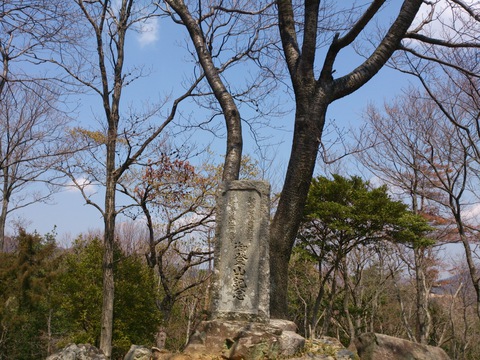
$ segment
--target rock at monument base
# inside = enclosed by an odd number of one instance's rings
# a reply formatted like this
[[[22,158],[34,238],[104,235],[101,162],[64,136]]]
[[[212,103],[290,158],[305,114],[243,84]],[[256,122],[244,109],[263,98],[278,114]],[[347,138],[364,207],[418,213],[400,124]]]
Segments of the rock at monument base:
[[[69,344],[68,346],[56,353],[49,356],[46,360],[107,360],[107,358],[102,351],[92,345],[88,344],[78,344],[80,345],[73,344]]]
[[[184,352],[194,358],[200,358],[205,355],[218,356],[225,359],[238,360],[243,359],[248,360],[273,359],[292,356],[296,353],[302,351],[305,343],[305,339],[290,329],[295,329],[295,324],[290,322],[285,321],[277,322],[273,319],[270,323],[265,323],[234,321],[213,320],[202,322],[192,336],[188,345]]]
[[[345,348],[341,342],[338,339],[326,336],[321,336],[323,337],[312,339],[306,340],[306,344],[304,353],[300,356],[289,359],[291,360],[359,360],[358,356],[356,353]]]
[[[125,355],[124,360],[151,360],[152,356],[152,351],[148,348],[144,346],[132,345],[131,346],[127,354]]]
[[[371,333],[366,333],[361,335],[356,339],[355,344],[359,355],[362,360],[442,360],[451,360],[442,348],[419,344],[403,339],[393,337],[381,334]]]

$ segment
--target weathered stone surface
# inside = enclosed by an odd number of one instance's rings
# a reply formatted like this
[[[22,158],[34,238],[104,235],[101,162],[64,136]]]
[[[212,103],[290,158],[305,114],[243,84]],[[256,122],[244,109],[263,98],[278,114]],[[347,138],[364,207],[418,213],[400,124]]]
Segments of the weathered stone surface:
[[[102,351],[92,345],[88,344],[78,344],[80,345],[73,344],[69,344],[68,346],[56,353],[49,356],[46,360],[107,360],[107,358]]]
[[[153,346],[152,351],[152,360],[189,360],[193,359],[189,355],[176,353],[171,353],[164,349],[160,349]],[[198,360],[202,360],[204,359],[198,358],[196,359]],[[205,360],[209,360],[211,359],[207,359]]]
[[[269,295],[270,291],[269,268],[269,196],[270,188],[267,182],[259,181],[240,180],[227,182],[222,185],[217,200],[215,266],[211,310],[213,319],[265,322],[269,321]]]
[[[218,360],[222,359],[218,357],[213,357],[206,355],[196,355],[192,356],[185,354],[174,353],[170,353],[164,352],[153,356],[152,360]]]
[[[356,347],[361,360],[382,360],[386,359],[393,360],[451,360],[442,348],[414,343],[407,340],[393,337],[381,334],[371,333],[366,333],[359,336],[355,342]]]
[[[197,343],[189,345],[185,353],[171,353],[164,349],[152,348],[152,360],[210,360],[233,359],[254,360],[267,359],[312,360],[359,360],[359,357],[353,352],[345,348],[338,339],[327,337],[322,337],[318,339],[306,340],[294,332],[286,330],[275,328],[272,333],[276,334],[282,331],[278,344],[278,348],[274,345],[274,351],[268,351],[268,343],[264,343],[259,346],[255,343],[258,339],[254,337],[247,339],[240,339],[236,347],[241,351],[231,354],[226,351],[229,337],[222,339],[219,334],[220,342],[225,341],[225,344],[215,349],[211,347],[213,340],[207,341],[208,335],[200,336]],[[284,329],[295,328],[295,324],[286,320],[281,320],[276,323],[282,325]],[[276,327],[273,325],[260,324],[261,332],[270,326]],[[242,352],[246,348],[250,347],[250,351]],[[235,346],[235,343],[230,343],[231,348]],[[258,328],[254,324],[251,328]],[[244,336],[249,336],[245,332]],[[204,344],[209,344],[209,348]],[[220,328],[220,332],[224,330]]]
[[[359,359],[357,354],[345,348],[338,339],[330,337],[325,336],[315,339],[307,340],[306,343],[304,353],[300,356],[289,359],[291,360],[357,360]]]
[[[152,356],[152,351],[148,348],[144,346],[132,345],[131,346],[127,354],[125,355],[124,360],[151,360]]]
[[[283,331],[281,336],[279,340],[279,354],[283,357],[292,357],[301,350],[302,350],[305,344],[305,338],[293,331]]]
[[[297,325],[292,321],[287,320],[283,319],[270,319],[269,321],[270,325],[277,327],[285,331],[291,331],[295,332],[299,329],[297,329]]]
[[[302,350],[305,342],[305,339],[295,333],[269,323],[248,322],[242,321],[214,320],[202,322],[192,337],[184,353],[194,358],[200,358],[208,356],[213,357],[218,356],[219,358],[235,360],[245,359],[249,360],[272,359],[289,357]],[[289,329],[294,325],[284,323]]]

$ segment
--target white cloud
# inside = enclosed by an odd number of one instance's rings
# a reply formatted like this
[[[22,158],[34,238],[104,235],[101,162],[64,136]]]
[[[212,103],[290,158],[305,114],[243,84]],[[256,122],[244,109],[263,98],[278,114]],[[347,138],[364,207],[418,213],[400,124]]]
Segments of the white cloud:
[[[158,18],[148,18],[140,24],[140,28],[139,30],[140,34],[138,37],[139,42],[142,47],[150,44],[155,42],[158,38],[158,33],[159,27]]]
[[[424,3],[421,7],[416,19],[415,20],[412,28],[414,28],[420,24],[420,22],[431,17],[431,22],[423,29],[427,31],[427,34],[434,36],[441,37],[448,35],[455,37],[457,28],[464,26],[469,20],[469,15],[457,5],[452,4],[446,0],[438,0],[431,3]],[[465,0],[464,3],[474,9],[474,11],[478,11],[479,2],[475,0]],[[433,8],[433,14],[431,13]]]
[[[81,188],[88,194],[92,194],[96,192],[96,185],[92,184],[88,179],[81,177],[76,179],[75,184],[72,180],[67,185],[67,191],[76,192],[74,191],[79,191],[79,188]]]
[[[473,224],[476,225],[480,224],[480,204],[476,204],[466,208],[464,211],[464,216],[467,220],[468,221]]]

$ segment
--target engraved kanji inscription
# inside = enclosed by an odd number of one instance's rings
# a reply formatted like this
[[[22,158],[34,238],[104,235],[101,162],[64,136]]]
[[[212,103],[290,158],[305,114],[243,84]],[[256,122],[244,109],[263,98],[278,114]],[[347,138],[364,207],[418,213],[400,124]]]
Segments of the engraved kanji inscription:
[[[235,265],[233,269],[233,287],[234,293],[233,297],[239,300],[243,300],[245,298],[245,294],[247,286],[245,279],[246,268],[247,260],[247,252],[248,246],[238,241],[234,243],[235,255],[234,253],[235,261]]]

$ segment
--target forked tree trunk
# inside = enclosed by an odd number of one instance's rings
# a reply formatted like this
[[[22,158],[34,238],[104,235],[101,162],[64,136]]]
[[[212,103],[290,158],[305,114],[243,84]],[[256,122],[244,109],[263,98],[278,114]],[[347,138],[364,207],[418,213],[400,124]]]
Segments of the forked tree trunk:
[[[278,23],[284,54],[295,95],[296,107],[293,143],[285,180],[277,210],[271,225],[270,258],[271,290],[271,317],[284,318],[288,315],[287,292],[288,264],[304,209],[322,135],[328,106],[334,101],[355,92],[374,76],[385,64],[399,46],[402,39],[419,10],[423,0],[405,0],[397,17],[376,48],[365,62],[343,77],[333,78],[335,61],[340,51],[351,44],[373,18],[385,1],[381,0],[372,1],[371,5],[343,37],[335,36],[327,52],[320,74],[316,78],[315,71],[320,1],[305,1],[303,12],[304,19],[296,19],[292,2],[288,0],[277,0],[278,16]],[[298,35],[297,22],[303,23],[303,32]]]

